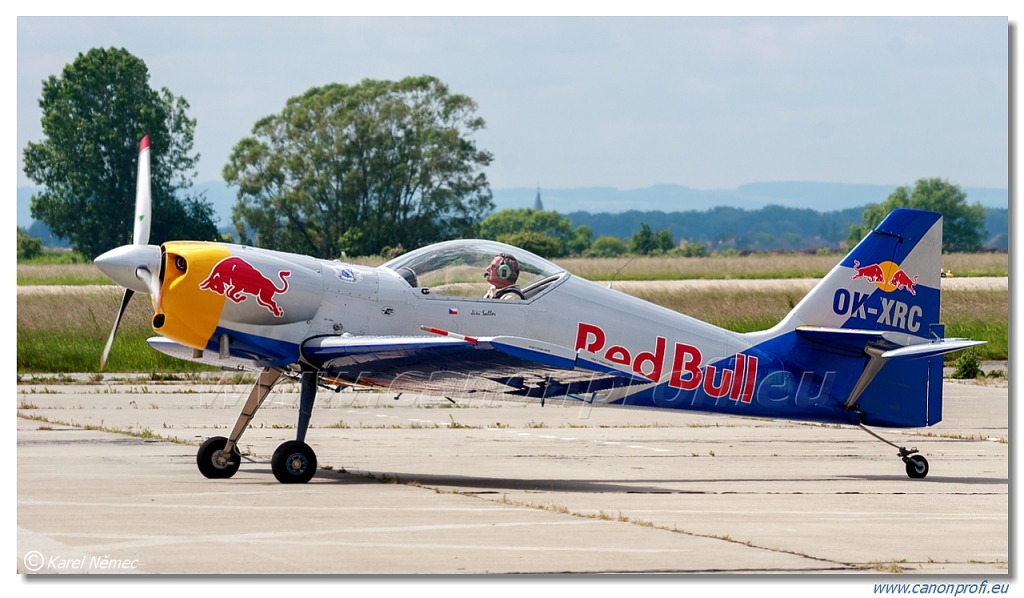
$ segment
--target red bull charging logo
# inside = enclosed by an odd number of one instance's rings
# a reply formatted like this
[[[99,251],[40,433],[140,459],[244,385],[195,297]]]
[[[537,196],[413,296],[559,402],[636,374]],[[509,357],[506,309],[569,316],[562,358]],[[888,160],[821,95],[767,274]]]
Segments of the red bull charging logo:
[[[247,295],[254,297],[258,304],[266,308],[276,317],[282,317],[284,313],[283,308],[275,301],[275,295],[287,292],[289,286],[287,278],[292,272],[285,270],[279,271],[278,276],[283,284],[280,288],[247,261],[239,257],[232,256],[221,260],[212,269],[210,275],[198,286],[202,290],[208,290],[222,295],[235,303],[241,303],[247,299]]]
[[[918,275],[911,277],[895,263],[891,261],[886,261],[861,267],[860,262],[855,259],[854,264],[855,273],[851,280],[866,279],[876,284],[878,288],[886,292],[906,289],[912,295],[916,295],[915,287],[918,279]]]

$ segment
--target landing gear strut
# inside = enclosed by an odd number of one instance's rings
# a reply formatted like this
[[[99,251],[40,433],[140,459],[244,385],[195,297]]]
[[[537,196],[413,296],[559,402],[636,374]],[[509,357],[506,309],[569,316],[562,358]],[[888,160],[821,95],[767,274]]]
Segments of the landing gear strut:
[[[238,470],[240,463],[240,455],[236,444],[275,385],[285,375],[281,369],[267,368],[260,373],[258,380],[252,389],[229,437],[212,437],[205,441],[197,453],[197,464],[200,471],[205,477],[212,479],[223,479],[232,477]],[[296,440],[283,443],[275,451],[271,461],[272,470],[277,480],[282,483],[306,483],[315,475],[317,467],[316,453],[304,442],[308,428],[317,389],[317,371],[303,370],[301,377],[301,391]]]
[[[917,448],[908,449],[897,445],[883,438],[862,424],[858,424],[860,428],[877,439],[899,450],[897,454],[906,465],[906,472],[909,477],[915,479],[922,479],[926,477],[929,471],[928,461],[919,452]]]

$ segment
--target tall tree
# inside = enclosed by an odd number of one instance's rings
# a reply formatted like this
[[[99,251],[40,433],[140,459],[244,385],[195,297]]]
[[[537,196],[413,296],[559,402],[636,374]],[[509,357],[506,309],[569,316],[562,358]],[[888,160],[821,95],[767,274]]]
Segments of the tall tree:
[[[884,219],[889,212],[897,208],[912,208],[933,211],[943,215],[943,250],[949,252],[976,252],[980,250],[985,234],[985,211],[979,203],[968,205],[966,193],[961,190],[959,186],[937,178],[919,179],[912,189],[906,186],[898,187],[882,204],[869,204],[864,211],[862,224],[851,225],[848,241],[851,246],[859,242]]]
[[[93,49],[80,55],[57,76],[50,76],[43,84],[40,101],[44,141],[28,143],[24,151],[25,174],[46,189],[32,198],[31,216],[47,224],[55,235],[67,239],[73,247],[91,259],[104,251],[131,241],[136,190],[136,168],[139,139],[149,134],[151,151],[152,223],[150,242],[155,244],[173,238],[208,240],[217,238],[212,207],[201,194],[190,194],[199,155],[192,153],[195,120],[187,116],[188,102],[163,88],[158,92],[149,86],[149,72],[144,62],[123,49]]]
[[[224,170],[225,181],[238,187],[238,200],[233,209],[233,221],[241,239],[265,247],[335,259],[344,253],[366,255],[399,245],[409,249],[440,240],[473,234],[476,224],[494,206],[486,177],[479,169],[490,164],[492,154],[477,147],[471,136],[485,125],[470,97],[451,93],[441,81],[428,75],[393,81],[364,80],[357,85],[329,84],[288,100],[282,112],[257,121],[251,135],[237,143]]]
[[[490,215],[481,222],[479,232],[481,238],[498,240],[511,239],[510,235],[525,233],[544,235],[554,240],[557,245],[557,252],[545,255],[545,257],[561,257],[571,252],[580,253],[589,247],[590,237],[592,233],[589,227],[574,231],[570,219],[554,211],[536,210],[528,208],[500,210]]]

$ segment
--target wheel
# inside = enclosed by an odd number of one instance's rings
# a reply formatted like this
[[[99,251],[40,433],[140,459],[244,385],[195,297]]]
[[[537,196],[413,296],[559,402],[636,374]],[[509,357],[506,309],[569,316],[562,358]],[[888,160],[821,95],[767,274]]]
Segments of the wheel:
[[[305,443],[297,441],[290,441],[282,444],[274,452],[271,463],[273,472],[278,481],[282,483],[306,483],[314,476],[317,466],[317,461],[314,451]]]
[[[929,466],[927,461],[923,456],[915,455],[906,459],[906,472],[909,477],[915,479],[922,479],[926,477],[929,471]]]
[[[202,444],[197,453],[197,464],[200,471],[204,476],[210,479],[224,479],[232,477],[240,467],[240,454],[236,446],[233,450],[231,458],[226,460],[222,458],[222,452],[227,443],[227,437],[210,437]]]

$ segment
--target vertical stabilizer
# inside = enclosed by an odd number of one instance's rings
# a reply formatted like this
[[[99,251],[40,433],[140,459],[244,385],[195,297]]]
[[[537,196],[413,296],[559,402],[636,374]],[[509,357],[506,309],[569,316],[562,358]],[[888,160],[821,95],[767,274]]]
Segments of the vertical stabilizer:
[[[931,338],[930,326],[939,322],[941,268],[942,218],[938,213],[909,209],[897,209],[892,212],[871,232],[770,332],[772,336],[804,326],[901,332],[924,338]]]

